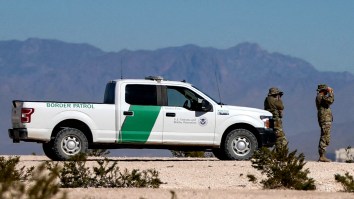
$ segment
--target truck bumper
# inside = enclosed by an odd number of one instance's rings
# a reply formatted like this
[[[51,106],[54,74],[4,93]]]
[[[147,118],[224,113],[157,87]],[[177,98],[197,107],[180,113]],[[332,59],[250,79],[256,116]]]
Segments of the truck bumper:
[[[12,140],[13,138],[13,143],[19,143],[21,139],[22,140],[26,140],[28,137],[28,133],[26,128],[18,128],[16,129],[8,129],[9,136]]]
[[[275,133],[272,128],[264,129],[266,128],[259,128],[256,130],[258,130],[260,138],[259,140],[261,141],[260,146],[270,147],[274,146],[274,145],[276,141],[276,137]]]

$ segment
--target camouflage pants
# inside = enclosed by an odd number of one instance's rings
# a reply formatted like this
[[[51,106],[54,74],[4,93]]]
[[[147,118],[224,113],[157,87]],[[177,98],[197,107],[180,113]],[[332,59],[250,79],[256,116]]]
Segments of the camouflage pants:
[[[278,148],[286,146],[288,143],[283,130],[282,124],[282,120],[280,119],[274,119],[274,129],[276,137],[276,140],[275,147]]]
[[[319,142],[318,148],[319,154],[320,156],[324,154],[326,151],[326,147],[329,145],[330,141],[330,136],[331,122],[326,122],[324,123],[320,123],[321,132],[321,136]]]

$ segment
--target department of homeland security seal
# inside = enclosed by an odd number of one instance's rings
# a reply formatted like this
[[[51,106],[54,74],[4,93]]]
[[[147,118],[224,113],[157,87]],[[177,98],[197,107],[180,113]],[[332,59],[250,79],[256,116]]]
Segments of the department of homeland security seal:
[[[202,126],[206,126],[208,122],[207,120],[208,119],[204,117],[200,117],[199,120],[199,125]]]

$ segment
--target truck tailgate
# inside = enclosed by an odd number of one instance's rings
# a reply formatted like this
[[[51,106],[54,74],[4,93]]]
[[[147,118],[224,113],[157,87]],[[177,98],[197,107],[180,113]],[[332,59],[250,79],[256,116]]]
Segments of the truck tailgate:
[[[21,122],[21,110],[23,106],[23,102],[21,101],[14,100],[12,104],[13,104],[12,111],[12,118],[11,116],[12,122],[12,127],[15,128],[23,128],[23,124]]]

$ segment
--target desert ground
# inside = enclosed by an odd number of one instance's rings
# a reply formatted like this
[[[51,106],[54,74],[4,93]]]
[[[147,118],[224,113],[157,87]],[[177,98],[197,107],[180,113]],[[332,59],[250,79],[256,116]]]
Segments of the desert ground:
[[[338,173],[343,175],[346,171],[354,176],[354,164],[350,163],[339,163],[335,162],[327,163],[323,163],[308,161],[305,167],[310,169],[309,177],[314,178],[317,190],[313,191],[277,190],[264,190],[260,184],[249,182],[246,174],[251,174],[257,177],[258,181],[264,177],[261,173],[252,167],[250,161],[220,161],[214,158],[137,158],[109,157],[110,160],[117,161],[120,169],[138,169],[142,170],[149,169],[155,169],[159,172],[159,176],[163,183],[158,189],[134,188],[118,188],[114,189],[104,188],[61,189],[68,193],[69,198],[80,199],[136,198],[156,199],[174,198],[241,198],[262,198],[266,199],[295,198],[354,198],[354,193],[344,193],[342,185],[335,181],[334,175]],[[20,165],[28,166],[35,166],[50,159],[44,156],[20,156]],[[92,166],[96,163],[94,158],[90,158],[86,166]]]

